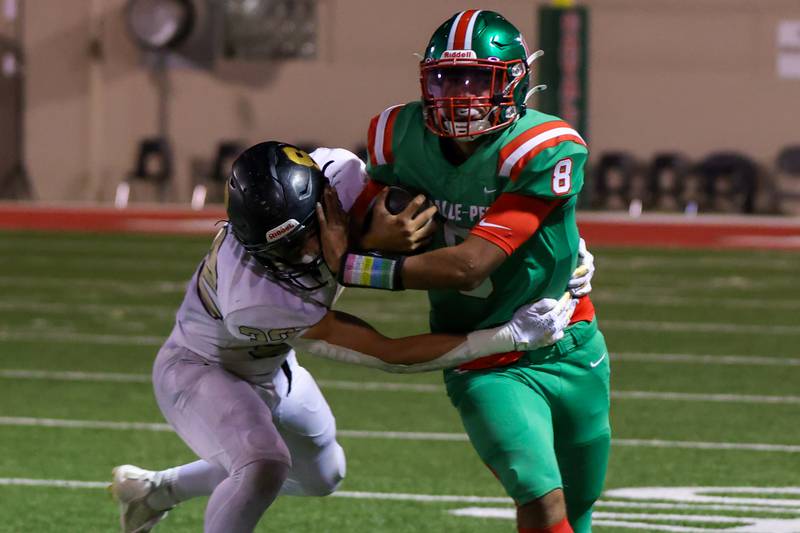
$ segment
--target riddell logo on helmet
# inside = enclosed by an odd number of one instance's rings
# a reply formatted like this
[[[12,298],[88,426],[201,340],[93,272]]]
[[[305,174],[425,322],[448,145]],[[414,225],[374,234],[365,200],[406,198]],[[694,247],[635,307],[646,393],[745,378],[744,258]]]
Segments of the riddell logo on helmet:
[[[442,55],[442,59],[476,59],[477,57],[475,51],[471,50],[445,50]]]
[[[294,219],[290,219],[278,226],[270,230],[266,234],[267,242],[273,242],[279,239],[288,233],[293,229],[298,226],[299,226],[299,222]]]

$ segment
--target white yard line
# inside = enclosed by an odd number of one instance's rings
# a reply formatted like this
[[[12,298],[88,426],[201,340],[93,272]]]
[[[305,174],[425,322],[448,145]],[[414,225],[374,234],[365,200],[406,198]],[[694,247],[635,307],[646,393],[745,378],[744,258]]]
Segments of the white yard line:
[[[150,383],[151,377],[146,374],[113,373],[99,372],[65,371],[45,371],[29,370],[5,369],[0,371],[0,378],[15,379],[36,379],[47,380],[93,382],[118,382],[141,383]]]
[[[721,355],[693,354],[659,353],[625,352],[614,352],[612,356],[612,361],[629,361],[653,363],[681,363],[723,365],[762,366],[800,366],[800,358],[790,358],[763,356]]]
[[[730,323],[685,322],[606,319],[600,317],[599,322],[601,329],[609,329],[631,331],[659,331],[716,333],[758,335],[800,335],[800,326],[790,325],[770,325]]]
[[[733,403],[778,404],[787,404],[796,405],[800,404],[800,396],[721,394],[674,392],[632,391],[612,391],[612,398],[619,399],[646,400],[664,400]],[[67,371],[47,371],[4,369],[0,371],[0,378],[13,379],[30,379],[72,381],[150,383],[150,376],[145,374],[137,374]],[[373,381],[365,382],[338,380],[316,380],[323,389],[358,391],[431,393],[444,393],[444,385]]]
[[[24,417],[0,417],[0,426],[35,427],[82,429],[135,430],[159,432],[172,432],[171,426],[163,423],[121,422],[87,420],[78,420]],[[612,446],[718,450],[731,450],[792,453],[800,453],[800,445],[763,444],[759,443],[701,442],[651,439],[612,439]],[[355,430],[339,430],[337,434],[343,437],[369,439],[430,441],[443,441],[466,442],[468,437],[462,433],[411,432]]]
[[[650,291],[644,292],[634,289],[627,290],[621,289],[616,290],[601,288],[591,293],[592,301],[608,304],[634,304],[640,306],[644,303],[649,306],[694,307],[712,307],[716,309],[761,309],[800,310],[800,301],[796,298],[773,298],[768,299],[756,298],[715,298],[688,296],[676,296],[672,294],[661,294]]]
[[[687,449],[720,450],[756,451],[771,452],[800,453],[800,445],[783,445],[771,444],[749,443],[704,442],[690,441],[680,441],[656,439],[613,439],[611,444],[616,446],[633,447],[676,448]]]
[[[95,489],[102,489],[109,486],[109,482],[68,480],[46,479],[14,478],[0,478],[0,485],[9,486],[24,486],[45,487],[64,488]]]
[[[114,293],[125,292],[139,295],[144,294],[181,293],[185,291],[188,281],[188,276],[180,281],[155,279],[151,280],[143,280],[139,282],[105,279],[74,277],[17,276],[0,276],[0,286],[44,288],[64,289],[68,288],[97,289]]]
[[[743,395],[735,394],[719,394],[697,393],[671,392],[636,391],[612,391],[612,398],[617,399],[650,400],[687,401],[733,403],[774,404],[781,404],[800,405],[800,396]]]
[[[734,256],[719,256],[715,255],[679,257],[671,256],[630,254],[623,257],[616,255],[612,256],[602,253],[596,254],[596,263],[599,271],[610,270],[622,270],[628,272],[632,270],[653,270],[684,269],[694,272],[699,268],[714,268],[739,271],[751,269],[761,271],[785,270],[791,272],[796,270],[797,258],[785,256],[781,259],[772,255],[760,257],[743,257],[741,253]]]
[[[173,317],[176,311],[175,305],[170,304],[158,305],[136,304],[94,303],[85,304],[81,303],[41,302],[16,299],[2,299],[0,303],[0,311],[30,311],[38,313],[53,313],[60,314],[77,313],[102,315],[109,312],[148,313],[162,318]],[[800,310],[800,299],[771,300],[734,298],[706,298],[684,297],[671,295],[667,296],[648,294],[645,302],[651,306],[668,306],[678,308],[689,308],[710,307],[714,309],[763,309],[767,307],[774,310]],[[633,291],[620,291],[604,290],[592,294],[593,301],[608,305],[641,305],[643,300],[641,293]],[[386,318],[394,318],[406,308],[410,312],[425,315],[428,309],[425,303],[400,301],[394,308],[394,313],[379,313]],[[367,316],[373,316],[368,310],[364,310],[363,304],[352,309],[356,314],[360,312]]]
[[[96,269],[112,268],[116,271],[133,272],[149,272],[162,273],[166,270],[182,271],[191,273],[198,265],[203,256],[202,251],[190,260],[179,260],[160,258],[127,257],[114,257],[98,254],[91,258],[92,263]],[[45,266],[53,264],[54,258],[52,254],[32,254],[26,253],[21,255],[12,255],[10,259],[0,258],[0,265],[4,263],[18,265],[24,264]],[[65,257],[61,256],[56,259],[60,267],[82,268],[87,264],[87,256]]]
[[[93,334],[69,332],[27,331],[20,331],[0,330],[0,342],[7,341],[39,343],[46,342],[55,342],[108,345],[139,346],[160,346],[166,340],[166,336],[162,337],[150,336],[104,334]]]
[[[690,503],[639,502],[602,499],[596,503],[596,507],[605,508],[619,508],[665,510],[722,511],[737,511],[750,512],[755,511],[766,514],[775,513],[795,513],[799,510],[794,507],[781,507],[771,508],[760,506]],[[514,502],[508,497],[498,497],[462,495],[441,495],[379,492],[363,491],[336,491],[331,497],[355,499],[369,499],[389,501],[405,501],[428,502],[506,504],[510,505]],[[85,489],[103,489],[109,486],[109,481],[91,481],[21,478],[0,478],[0,486],[22,486]]]
[[[777,335],[800,336],[800,326],[786,325],[773,325],[689,322],[655,321],[639,321],[608,319],[600,319],[600,327],[611,330],[624,331],[659,331],[717,333],[755,335]],[[0,341],[40,342],[47,341],[92,344],[143,345],[160,345],[167,337],[111,334],[100,334],[69,332],[25,330],[13,330],[1,329],[0,334]],[[396,319],[397,315],[388,313],[379,318]]]
[[[0,300],[0,311],[9,311],[13,312],[26,311],[41,314],[45,313],[74,315],[78,313],[83,314],[106,316],[111,313],[140,314],[146,314],[150,317],[155,317],[162,319],[174,317],[176,310],[174,306],[141,305],[133,304],[96,304],[18,301]]]

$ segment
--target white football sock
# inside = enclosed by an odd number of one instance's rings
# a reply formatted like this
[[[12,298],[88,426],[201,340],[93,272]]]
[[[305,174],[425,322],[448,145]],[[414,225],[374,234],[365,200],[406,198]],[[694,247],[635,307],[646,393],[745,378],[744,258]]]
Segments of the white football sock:
[[[200,496],[209,496],[219,484],[229,475],[221,466],[203,460],[200,460],[158,472],[154,481],[159,487],[147,497],[147,503],[156,510],[167,509],[172,507],[183,501]]]

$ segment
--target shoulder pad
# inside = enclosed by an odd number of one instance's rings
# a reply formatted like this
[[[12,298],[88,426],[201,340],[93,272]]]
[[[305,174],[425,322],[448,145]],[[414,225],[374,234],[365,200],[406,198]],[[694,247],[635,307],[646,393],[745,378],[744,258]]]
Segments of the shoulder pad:
[[[394,123],[399,113],[405,105],[399,104],[388,108],[381,113],[377,115],[371,120],[368,133],[368,149],[369,163],[373,166],[385,165],[393,163],[394,157],[392,146]]]
[[[582,151],[586,151],[586,143],[578,133],[564,121],[558,120],[552,120],[534,126],[519,133],[508,142],[500,151],[498,162],[498,174],[515,181],[528,163],[533,160],[544,150],[555,147],[562,143],[573,143],[583,146]]]

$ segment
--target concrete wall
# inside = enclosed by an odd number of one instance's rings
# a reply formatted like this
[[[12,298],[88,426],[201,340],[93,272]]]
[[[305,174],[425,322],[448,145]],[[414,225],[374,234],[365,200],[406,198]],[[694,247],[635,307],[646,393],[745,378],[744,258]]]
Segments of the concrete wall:
[[[779,80],[775,71],[775,27],[780,18],[800,19],[800,1],[787,0],[589,0],[591,8],[590,125],[593,151],[623,148],[645,157],[660,149],[679,149],[695,157],[719,148],[739,149],[764,162],[770,162],[781,145],[800,142],[800,80]],[[212,71],[172,69],[168,72],[168,129],[174,148],[177,173],[170,198],[186,202],[192,186],[191,170],[211,158],[218,140],[238,138],[250,142],[271,138],[352,147],[364,142],[368,119],[388,105],[418,98],[417,52],[421,52],[435,26],[455,12],[471,6],[459,1],[319,0],[319,54],[315,60],[295,60],[278,63],[218,63]],[[122,15],[124,0],[26,0],[25,45],[27,58],[26,159],[38,198],[46,200],[109,200],[117,184],[133,166],[136,140],[158,132],[158,89],[153,75],[142,65],[140,53],[127,36]],[[536,2],[505,0],[482,2],[480,7],[504,13],[535,44]]]

